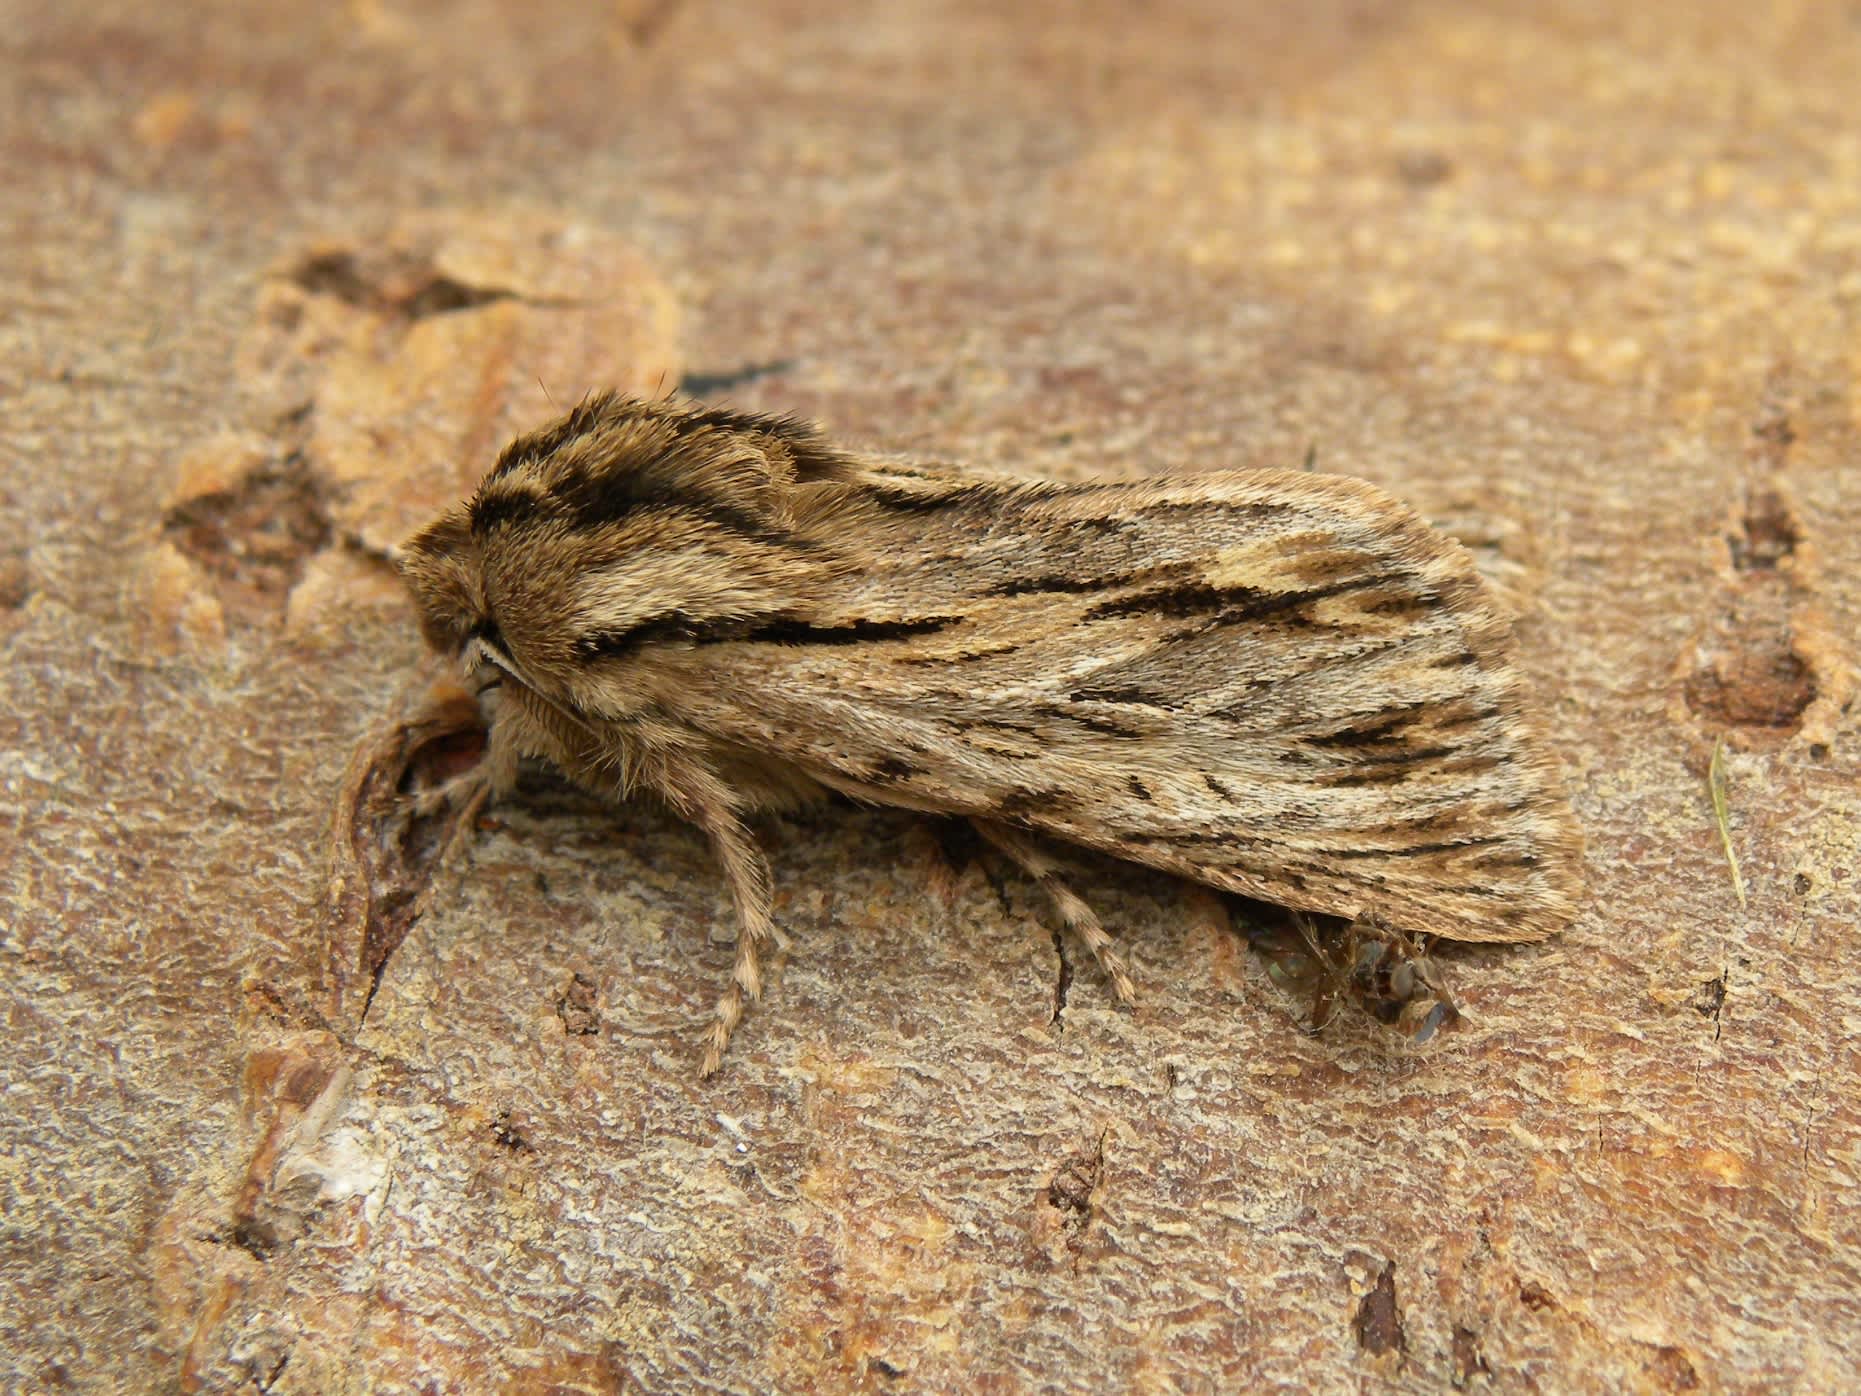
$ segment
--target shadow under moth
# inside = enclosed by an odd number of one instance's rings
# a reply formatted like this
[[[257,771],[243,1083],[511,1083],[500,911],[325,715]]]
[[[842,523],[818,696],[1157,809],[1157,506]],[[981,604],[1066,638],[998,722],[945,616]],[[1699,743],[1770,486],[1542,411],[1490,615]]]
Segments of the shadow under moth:
[[[490,713],[487,757],[447,792],[473,809],[514,781],[520,758],[541,758],[604,798],[651,792],[707,835],[731,889],[740,924],[733,974],[716,1007],[701,1069],[713,1072],[760,981],[759,956],[774,936],[770,874],[748,818],[838,793],[858,801],[961,817],[1038,882],[1127,1002],[1132,981],[1101,922],[1063,880],[1051,845],[1079,845],[1255,899],[1458,941],[1526,941],[1555,933],[1574,912],[1579,836],[1511,655],[1511,625],[1464,551],[1391,497],[1356,479],[1277,470],[1202,473],[1123,483],[1045,483],[845,451],[795,419],[603,394],[508,447],[476,491],[408,541],[399,560],[430,645],[458,662]]]

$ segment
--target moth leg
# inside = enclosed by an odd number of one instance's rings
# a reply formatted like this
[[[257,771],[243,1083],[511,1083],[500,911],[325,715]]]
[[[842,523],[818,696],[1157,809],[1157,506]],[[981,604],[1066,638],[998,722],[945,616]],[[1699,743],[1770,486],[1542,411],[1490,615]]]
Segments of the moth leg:
[[[501,725],[494,723],[489,730],[483,757],[466,771],[415,797],[414,810],[417,817],[425,818],[449,809],[453,811],[453,825],[439,856],[442,864],[451,864],[466,851],[475,833],[477,819],[493,796],[505,794],[515,786],[520,761],[515,745],[501,734]]]
[[[1011,860],[1046,892],[1066,927],[1080,936],[1111,981],[1121,1002],[1129,1005],[1135,1002],[1135,990],[1126,965],[1114,947],[1113,940],[1091,908],[1059,877],[1059,863],[1041,849],[1033,839],[1012,827],[984,819],[971,820],[979,835]]]
[[[779,938],[774,925],[772,883],[766,858],[739,814],[733,792],[706,766],[690,759],[663,760],[654,783],[678,813],[705,833],[731,890],[740,925],[731,979],[717,1002],[700,1071],[701,1078],[716,1073],[734,1030],[742,1018],[746,1001],[761,998],[760,954],[764,947]]]
[[[732,814],[705,829],[729,884],[738,913],[739,931],[732,977],[718,1003],[699,1075],[708,1077],[717,1071],[733,1032],[743,1015],[745,996],[754,1001],[761,997],[760,951],[776,938],[772,912],[771,881],[766,859],[748,831]]]

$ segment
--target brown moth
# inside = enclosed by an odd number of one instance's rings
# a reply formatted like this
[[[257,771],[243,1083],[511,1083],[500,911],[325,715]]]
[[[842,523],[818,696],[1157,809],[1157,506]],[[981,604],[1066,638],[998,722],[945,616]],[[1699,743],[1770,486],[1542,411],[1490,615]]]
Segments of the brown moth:
[[[492,692],[488,757],[458,792],[474,805],[513,781],[519,757],[540,757],[601,796],[651,792],[707,834],[732,891],[741,925],[732,979],[717,1006],[702,1070],[715,1071],[745,1003],[760,993],[759,954],[773,936],[770,875],[748,817],[839,793],[860,801],[959,816],[1037,880],[1128,1002],[1132,982],[1097,916],[1062,880],[1048,844],[1077,844],[1261,900],[1458,941],[1525,941],[1553,934],[1573,915],[1580,839],[1512,660],[1510,625],[1463,550],[1383,492],[1354,479],[1266,469],[1084,485],[1019,480],[844,451],[798,420],[604,394],[510,444],[478,490],[406,543],[400,562],[429,642]]]

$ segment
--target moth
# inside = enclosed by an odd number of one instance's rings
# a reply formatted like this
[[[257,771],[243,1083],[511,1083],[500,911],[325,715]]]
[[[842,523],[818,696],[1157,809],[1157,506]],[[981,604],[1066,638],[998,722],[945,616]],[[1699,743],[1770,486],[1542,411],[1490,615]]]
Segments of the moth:
[[[760,997],[760,957],[774,936],[770,872],[749,820],[829,796],[960,817],[1037,882],[1128,1003],[1132,978],[1099,919],[1064,879],[1055,846],[1080,846],[1254,898],[1423,935],[1470,941],[1528,941],[1555,933],[1574,913],[1579,837],[1513,657],[1510,623],[1463,550],[1388,495],[1356,479],[1277,470],[1196,473],[1132,482],[1046,483],[844,450],[796,419],[606,394],[508,445],[477,489],[406,543],[398,560],[430,645],[455,659],[489,706],[488,755],[453,792],[474,808],[513,782],[520,758],[541,758],[601,797],[651,793],[706,834],[733,895],[739,926],[733,973],[714,1010],[701,1070],[715,1072],[747,1001]]]

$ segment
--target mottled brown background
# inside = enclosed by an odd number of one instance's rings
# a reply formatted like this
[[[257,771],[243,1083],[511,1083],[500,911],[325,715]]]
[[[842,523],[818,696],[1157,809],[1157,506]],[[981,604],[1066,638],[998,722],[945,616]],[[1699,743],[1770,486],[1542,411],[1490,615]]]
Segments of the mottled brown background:
[[[631,1390],[1834,1389],[1861,1364],[1861,942],[1857,942],[1857,752],[1847,644],[1861,618],[1861,9],[1850,3],[1140,5],[632,3],[6,4],[0,10],[0,807],[4,821],[0,1089],[0,1386],[8,1390]],[[1590,844],[1588,908],[1555,944],[1452,955],[1466,1024],[1419,1051],[1358,1020],[1309,1041],[1255,954],[1166,880],[1092,864],[1082,882],[1127,946],[1145,996],[1132,1016],[1077,954],[1070,984],[1032,888],[946,867],[915,820],[836,807],[768,830],[791,949],[716,1081],[694,1079],[695,1033],[729,965],[730,907],[698,838],[648,809],[608,816],[547,785],[486,820],[472,865],[441,873],[364,1021],[353,982],[355,871],[330,835],[351,753],[419,694],[418,644],[382,553],[406,527],[481,471],[504,435],[595,385],[681,378],[743,405],[812,413],[844,437],[1046,474],[1317,462],[1391,487],[1464,538],[1513,597]],[[1706,791],[1716,737],[1750,904],[1738,905]]]

